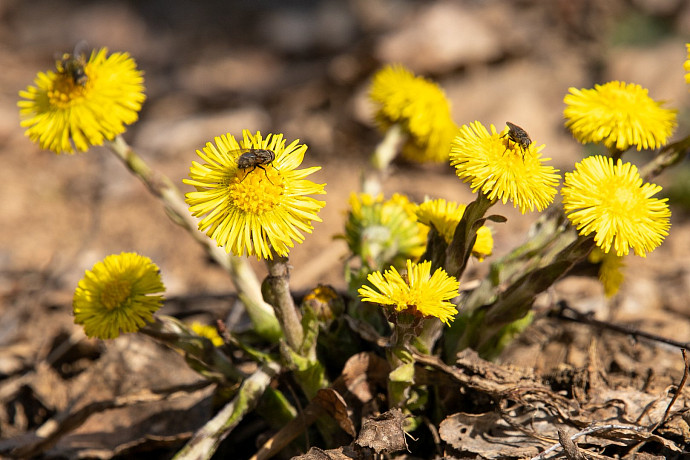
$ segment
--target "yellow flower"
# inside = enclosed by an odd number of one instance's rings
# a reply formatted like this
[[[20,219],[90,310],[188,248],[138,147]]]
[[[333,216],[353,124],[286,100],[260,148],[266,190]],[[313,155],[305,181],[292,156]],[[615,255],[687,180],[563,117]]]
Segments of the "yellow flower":
[[[385,66],[374,75],[369,97],[377,107],[376,120],[382,130],[386,130],[392,125],[398,123],[410,137],[408,141],[403,147],[403,156],[410,160],[421,162],[443,162],[447,160],[450,144],[457,127],[451,117],[450,104],[442,90],[436,84],[421,77],[417,77],[410,71],[401,65]]]
[[[74,323],[83,325],[87,336],[105,339],[116,338],[121,333],[135,332],[147,323],[153,321],[153,313],[159,309],[163,300],[163,295],[150,295],[165,291],[158,268],[149,258],[135,253],[123,253],[109,256],[95,264],[91,270],[85,272],[85,277],[78,283],[73,300]]]
[[[603,286],[606,297],[611,297],[617,293],[624,279],[622,270],[625,265],[623,258],[611,252],[605,254],[600,248],[596,247],[590,253],[587,258],[589,262],[595,263],[600,263],[598,277]]]
[[[540,153],[545,146],[535,147],[534,142],[525,148],[507,137],[508,127],[500,135],[492,123],[490,133],[480,122],[476,121],[468,125],[463,125],[452,143],[450,157],[452,166],[456,167],[456,174],[465,182],[469,182],[473,192],[481,191],[490,201],[501,200],[505,204],[509,199],[523,214],[528,210],[543,210],[553,201],[558,183],[559,177],[555,168],[541,164],[549,158],[542,159]]]
[[[427,228],[417,222],[416,211],[417,205],[411,202],[404,195],[396,194],[389,200],[384,201],[382,196],[373,197],[368,194],[359,194],[351,193],[349,202],[351,209],[347,217],[344,237],[352,254],[359,255],[369,268],[377,269],[385,265],[393,264],[397,265],[408,258],[418,258],[424,251],[426,243]]]
[[[317,214],[326,203],[306,195],[325,194],[324,184],[317,184],[303,178],[321,169],[317,167],[296,169],[302,162],[308,146],[299,144],[297,140],[286,146],[282,134],[262,136],[258,131],[254,136],[245,130],[239,143],[229,134],[214,138],[216,146],[209,142],[202,150],[196,152],[204,163],[193,162],[190,171],[190,179],[184,179],[185,183],[195,187],[196,191],[185,194],[192,215],[202,217],[198,228],[234,255],[255,255],[259,258],[273,258],[273,253],[286,256],[296,240],[299,244],[305,240],[302,232],[312,233],[312,221],[321,221]],[[259,149],[272,151],[275,157],[272,162],[254,167],[242,169],[238,167],[238,158],[247,153],[246,149]]]
[[[57,62],[56,71],[38,72],[34,85],[18,93],[23,100],[18,101],[22,127],[26,128],[25,134],[34,142],[38,142],[41,147],[58,153],[74,153],[74,148],[85,152],[91,145],[101,145],[106,139],[111,140],[125,131],[125,125],[137,121],[140,108],[145,99],[142,72],[137,70],[135,61],[126,53],[115,53],[107,56],[107,48],[91,52],[88,62],[83,56],[65,55],[63,60]]]
[[[648,96],[648,91],[639,85],[616,81],[612,81],[602,85],[595,85],[594,89],[578,89],[571,87],[564,99],[566,106],[564,113],[566,125],[580,143],[602,143],[608,148],[614,148],[623,152],[633,145],[638,149],[653,149],[664,145],[677,125],[676,120],[676,110],[661,108],[662,102],[657,102]]]
[[[363,300],[392,308],[398,312],[402,312],[424,317],[436,317],[446,324],[453,320],[457,312],[456,306],[449,301],[458,295],[459,282],[440,268],[431,275],[431,262],[427,261],[417,264],[407,260],[407,273],[402,275],[393,266],[383,274],[378,271],[368,275],[367,279],[372,286],[362,286],[358,291]]]
[[[195,320],[190,326],[191,330],[198,335],[206,338],[210,340],[215,347],[221,347],[224,343],[223,339],[220,336],[216,328],[210,325],[206,325],[201,323]]]
[[[426,201],[418,206],[417,215],[420,222],[426,225],[434,227],[439,234],[443,237],[447,244],[451,243],[457,226],[462,218],[466,206],[458,203],[441,199]],[[477,238],[473,247],[472,254],[480,261],[492,254],[493,246],[493,241],[491,230],[485,226],[481,226],[477,232]]]
[[[688,55],[688,59],[685,61],[684,66],[684,70],[686,71],[685,80],[687,84],[690,84],[690,43],[686,43],[686,48]]]
[[[562,191],[564,208],[569,219],[574,224],[581,235],[595,233],[594,241],[606,254],[613,248],[618,256],[627,255],[631,247],[637,255],[645,257],[647,252],[652,250],[661,244],[670,227],[670,212],[666,199],[650,198],[660,191],[662,187],[649,183],[644,183],[635,166],[629,163],[624,163],[619,159],[614,167],[613,159],[602,156],[592,156],[580,161],[572,173],[566,173]]]

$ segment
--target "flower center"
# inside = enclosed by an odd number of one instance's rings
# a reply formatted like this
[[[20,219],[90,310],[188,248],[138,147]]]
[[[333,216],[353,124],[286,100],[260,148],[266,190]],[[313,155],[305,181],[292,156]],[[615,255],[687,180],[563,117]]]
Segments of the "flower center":
[[[263,169],[258,167],[239,170],[229,186],[229,193],[235,207],[244,212],[256,215],[260,215],[272,210],[280,204],[284,189],[283,178],[279,171],[274,168],[270,165],[264,165]]]
[[[606,186],[602,188],[604,199],[610,212],[620,215],[629,215],[639,203],[638,195],[632,190],[628,184],[623,181],[613,177]]]
[[[85,86],[75,83],[73,78],[68,73],[60,73],[53,83],[53,87],[48,92],[48,96],[50,105],[61,109],[67,108],[74,104],[78,100],[84,97],[85,91],[89,84],[88,80]]]
[[[101,304],[109,311],[111,311],[121,306],[131,294],[132,286],[130,282],[126,280],[113,280],[107,284],[101,292],[100,299]]]

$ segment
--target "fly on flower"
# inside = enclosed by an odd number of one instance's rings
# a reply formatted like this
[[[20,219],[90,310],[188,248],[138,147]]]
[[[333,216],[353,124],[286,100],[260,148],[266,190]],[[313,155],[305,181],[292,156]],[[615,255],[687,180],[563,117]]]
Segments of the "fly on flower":
[[[247,148],[245,149],[241,149],[231,152],[238,154],[237,163],[238,168],[243,169],[254,168],[250,172],[254,171],[257,167],[261,169],[266,173],[264,166],[272,163],[275,159],[275,154],[272,150],[262,149]]]
[[[72,79],[74,84],[80,86],[84,87],[88,81],[88,77],[86,73],[85,68],[87,63],[85,55],[83,51],[86,45],[85,42],[79,42],[75,47],[73,53],[64,53],[58,61],[56,66],[60,74],[69,75]]]
[[[505,122],[509,129],[509,131],[501,137],[506,137],[515,144],[519,146],[523,154],[523,158],[525,152],[529,147],[532,142],[527,132],[522,128],[510,122]]]

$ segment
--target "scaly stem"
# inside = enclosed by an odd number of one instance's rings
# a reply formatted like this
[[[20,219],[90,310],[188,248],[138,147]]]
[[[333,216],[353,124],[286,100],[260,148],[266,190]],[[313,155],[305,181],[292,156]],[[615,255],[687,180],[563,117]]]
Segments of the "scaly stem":
[[[289,258],[275,255],[274,259],[266,259],[266,263],[269,273],[264,282],[263,289],[264,297],[273,307],[284,334],[287,343],[292,350],[299,353],[301,349],[304,339],[304,333],[301,321],[301,316],[296,307],[289,288]]]

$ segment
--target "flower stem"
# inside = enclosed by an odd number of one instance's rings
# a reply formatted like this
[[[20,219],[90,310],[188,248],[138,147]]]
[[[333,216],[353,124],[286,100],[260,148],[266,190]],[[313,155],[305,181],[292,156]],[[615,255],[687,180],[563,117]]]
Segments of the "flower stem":
[[[301,322],[301,316],[296,307],[289,288],[289,258],[276,255],[273,259],[266,259],[266,264],[269,272],[264,282],[262,289],[264,296],[268,303],[272,305],[282,329],[286,340],[290,348],[294,351],[299,352],[302,346],[304,339],[304,331]]]
[[[213,244],[210,238],[198,231],[198,220],[189,213],[187,205],[181,192],[168,177],[150,168],[142,158],[134,152],[120,135],[112,141],[105,143],[109,148],[124,164],[127,168],[145,184],[151,193],[162,201],[166,211],[171,220],[185,229],[198,243],[202,245],[214,260],[229,273],[240,298],[243,302],[257,334],[273,342],[280,338],[280,327],[271,307],[262,299],[260,284],[253,271],[245,259],[226,253],[224,249]]]
[[[361,186],[362,192],[375,196],[381,192],[381,186],[382,180],[388,173],[388,169],[390,164],[398,154],[405,139],[406,135],[398,124],[393,124],[386,132],[383,139],[378,144],[370,160],[373,168],[363,173]]]
[[[191,438],[188,443],[175,455],[174,460],[205,459],[210,459],[216,451],[221,443],[228,435],[242,420],[245,416],[254,409],[268,387],[272,379],[280,370],[280,366],[276,363],[269,362],[264,364],[251,376],[243,381],[236,397],[224,407]]]

